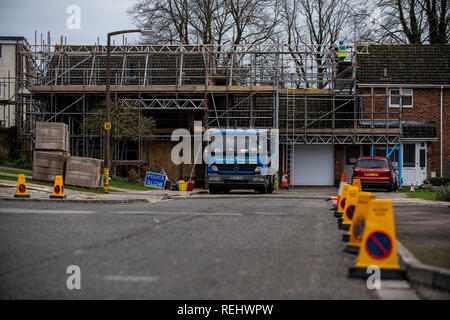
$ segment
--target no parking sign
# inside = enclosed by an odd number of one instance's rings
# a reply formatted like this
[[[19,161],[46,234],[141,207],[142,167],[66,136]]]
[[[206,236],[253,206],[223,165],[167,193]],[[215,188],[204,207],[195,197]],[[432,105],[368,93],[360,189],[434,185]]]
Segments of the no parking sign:
[[[382,231],[375,231],[370,234],[367,238],[366,243],[366,249],[368,253],[372,258],[377,259],[383,259],[387,258],[391,254],[392,248],[392,240],[390,236],[386,233]]]

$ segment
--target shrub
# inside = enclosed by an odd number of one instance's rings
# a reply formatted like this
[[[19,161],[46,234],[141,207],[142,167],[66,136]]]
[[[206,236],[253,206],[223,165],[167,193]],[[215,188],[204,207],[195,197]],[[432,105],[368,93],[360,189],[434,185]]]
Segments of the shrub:
[[[436,187],[436,200],[445,201],[450,201],[450,186],[448,185],[446,186],[444,186]]]
[[[429,178],[427,182],[432,185],[435,186],[446,186],[450,185],[450,180],[449,178],[441,177],[436,177],[432,178]]]
[[[133,168],[131,168],[128,173],[128,180],[133,183],[139,183],[140,181],[140,176],[138,172]]]

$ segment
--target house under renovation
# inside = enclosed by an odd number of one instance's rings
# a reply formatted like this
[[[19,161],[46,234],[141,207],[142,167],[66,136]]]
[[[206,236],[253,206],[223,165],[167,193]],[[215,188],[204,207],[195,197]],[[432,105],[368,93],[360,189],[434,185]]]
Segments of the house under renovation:
[[[115,143],[112,163],[117,173],[133,167],[158,171],[164,169],[172,180],[190,176],[191,172],[198,186],[205,183],[205,165],[175,165],[170,159],[171,149],[177,143],[170,140],[175,128],[185,128],[193,132],[194,121],[202,121],[204,130],[211,127],[230,128],[278,128],[280,136],[280,171],[287,172],[290,185],[335,185],[344,171],[351,180],[351,172],[357,157],[364,155],[388,155],[399,168],[404,185],[420,185],[426,177],[449,175],[448,163],[450,154],[449,131],[450,95],[450,46],[350,45],[344,61],[337,61],[335,49],[329,45],[255,45],[241,44],[230,48],[202,45],[153,46],[149,45],[111,45],[111,97],[143,116],[150,116],[157,122],[151,142],[140,139]],[[31,158],[34,146],[36,122],[47,121],[68,123],[71,155],[99,158],[104,157],[104,134],[90,132],[82,124],[99,108],[104,108],[106,76],[106,46],[66,45],[23,45],[18,53],[26,67],[17,74],[17,80],[24,89],[17,96],[17,122],[20,151]]]

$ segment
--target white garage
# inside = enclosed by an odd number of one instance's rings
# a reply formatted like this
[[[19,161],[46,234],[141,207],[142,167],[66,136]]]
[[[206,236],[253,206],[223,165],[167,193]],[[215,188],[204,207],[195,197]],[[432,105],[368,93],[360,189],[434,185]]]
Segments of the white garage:
[[[293,159],[291,159],[291,173],[290,182],[296,185],[305,185],[303,186],[312,185],[334,185],[334,166],[333,145],[295,145]]]

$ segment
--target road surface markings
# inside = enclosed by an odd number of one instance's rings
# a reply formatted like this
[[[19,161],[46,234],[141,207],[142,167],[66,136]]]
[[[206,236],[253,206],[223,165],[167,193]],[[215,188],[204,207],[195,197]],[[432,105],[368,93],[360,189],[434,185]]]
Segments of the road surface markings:
[[[48,210],[44,209],[40,210],[36,209],[20,208],[0,208],[0,214],[3,213],[19,213],[40,214],[44,213],[51,214],[93,214],[96,212],[94,211],[90,211],[70,210]]]
[[[153,282],[158,280],[158,277],[152,276],[131,276],[113,275],[109,275],[104,277],[105,280],[119,282]]]

